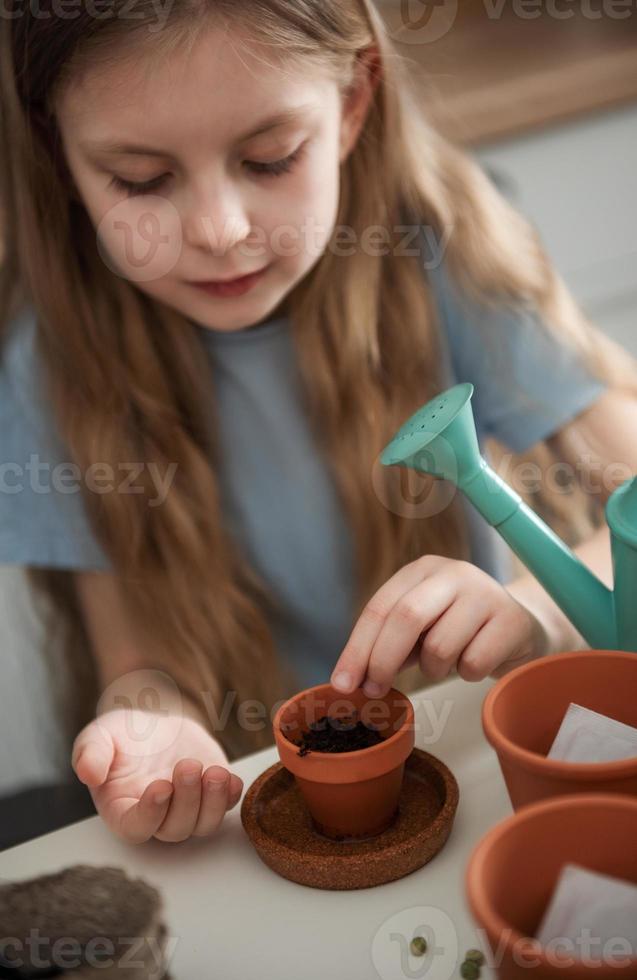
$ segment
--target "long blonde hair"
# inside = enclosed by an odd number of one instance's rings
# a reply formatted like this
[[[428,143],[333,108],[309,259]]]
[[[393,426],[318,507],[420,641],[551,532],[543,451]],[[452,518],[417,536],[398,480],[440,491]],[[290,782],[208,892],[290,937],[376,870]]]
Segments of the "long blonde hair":
[[[1,23],[0,78],[2,158],[0,193],[4,255],[0,273],[0,326],[26,301],[37,313],[37,340],[54,417],[73,460],[84,470],[97,460],[116,466],[119,460],[151,461],[161,469],[177,463],[176,477],[163,506],[148,508],[145,494],[84,495],[93,530],[121,582],[130,613],[147,638],[149,658],[195,696],[207,690],[220,710],[225,694],[236,691],[235,706],[252,697],[268,708],[295,691],[299,681],[281,667],[268,617],[277,604],[267,585],[239,553],[224,526],[219,497],[217,428],[209,415],[211,381],[193,324],[110,272],[98,254],[94,229],[83,206],[73,197],[51,110],[53,92],[81,66],[114,54],[121,43],[135,45],[156,11],[150,0],[138,1],[133,21],[117,15],[126,0],[112,0],[112,17],[98,20],[82,8],[73,20],[37,19],[27,10]],[[368,226],[382,226],[392,244],[381,257],[360,249],[344,260],[331,247],[288,298],[289,322],[304,382],[305,410],[350,522],[356,551],[357,611],[399,567],[427,552],[469,559],[467,527],[457,498],[429,520],[402,516],[400,471],[373,467],[382,448],[414,410],[441,390],[441,355],[436,308],[418,256],[401,254],[405,217],[434,230],[440,241],[452,229],[445,255],[460,285],[484,303],[534,304],[550,328],[574,345],[598,374],[618,386],[637,388],[635,364],[589,325],[549,263],[533,228],[508,204],[473,161],[429,126],[405,64],[396,52],[372,3],[364,0],[176,0],[163,30],[150,41],[165,58],[177,44],[193,42],[206,19],[222,18],[279,59],[330,68],[343,94],[353,79],[357,53],[376,43],[384,68],[362,134],[343,168],[338,222],[360,236]],[[64,633],[64,648],[76,682],[74,730],[92,715],[98,691],[86,634],[68,570],[31,570],[31,580],[47,598]],[[235,715],[216,734],[231,758],[272,742],[268,725],[259,733],[243,731]],[[545,517],[566,517],[564,504],[544,500]],[[421,492],[435,495],[439,484],[432,480]]]

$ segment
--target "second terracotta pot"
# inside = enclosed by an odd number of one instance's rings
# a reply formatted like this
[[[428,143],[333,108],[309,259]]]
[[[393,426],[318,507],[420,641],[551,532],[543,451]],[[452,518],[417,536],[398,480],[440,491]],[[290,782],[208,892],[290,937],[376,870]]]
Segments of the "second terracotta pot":
[[[273,721],[274,735],[281,762],[293,775],[310,813],[315,829],[325,836],[335,840],[358,839],[375,836],[387,828],[396,817],[405,761],[412,751],[415,743],[413,706],[407,696],[393,688],[382,698],[369,698],[360,688],[348,695],[336,690],[328,683],[306,689],[281,705]],[[354,709],[364,723],[376,726],[382,737],[382,742],[364,749],[342,753],[312,752],[300,757],[297,741],[310,724],[325,716],[343,718],[351,715]]]
[[[547,755],[569,705],[573,702],[637,728],[637,653],[607,650],[584,650],[550,655],[523,665],[505,675],[489,692],[483,704],[482,723],[487,738],[496,751],[512,804],[514,808],[556,795],[587,792],[615,792],[637,796],[637,757],[605,763],[575,763],[549,759]]]

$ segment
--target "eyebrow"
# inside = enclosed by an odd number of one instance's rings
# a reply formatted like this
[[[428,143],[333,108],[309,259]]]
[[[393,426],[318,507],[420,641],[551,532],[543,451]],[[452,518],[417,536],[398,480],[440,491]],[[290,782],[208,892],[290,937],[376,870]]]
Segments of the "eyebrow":
[[[256,137],[272,130],[294,122],[306,116],[316,108],[315,103],[307,103],[281,111],[259,123],[257,127],[239,138],[237,143],[244,143]],[[120,154],[164,157],[171,157],[170,153],[157,148],[131,143],[120,143],[107,140],[87,140],[80,144],[84,149],[95,150],[115,155]]]

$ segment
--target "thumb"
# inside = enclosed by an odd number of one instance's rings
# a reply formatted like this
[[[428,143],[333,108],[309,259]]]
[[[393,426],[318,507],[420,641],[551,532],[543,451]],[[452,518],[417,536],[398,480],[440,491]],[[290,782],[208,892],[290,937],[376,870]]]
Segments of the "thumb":
[[[72,766],[80,781],[90,787],[98,787],[105,782],[114,757],[115,749],[112,738],[109,732],[99,728],[93,723],[84,731],[80,733],[75,742],[72,755]]]

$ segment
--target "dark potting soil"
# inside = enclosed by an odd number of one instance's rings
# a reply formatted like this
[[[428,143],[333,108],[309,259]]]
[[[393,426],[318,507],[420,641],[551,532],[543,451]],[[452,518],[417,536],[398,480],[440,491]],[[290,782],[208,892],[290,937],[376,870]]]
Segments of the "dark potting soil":
[[[378,730],[372,725],[367,725],[357,718],[357,713],[353,711],[351,715],[341,718],[324,716],[309,725],[309,730],[302,733],[300,740],[294,743],[300,747],[299,756],[304,756],[311,751],[320,752],[346,752],[360,750],[377,744],[383,740]]]

